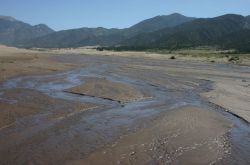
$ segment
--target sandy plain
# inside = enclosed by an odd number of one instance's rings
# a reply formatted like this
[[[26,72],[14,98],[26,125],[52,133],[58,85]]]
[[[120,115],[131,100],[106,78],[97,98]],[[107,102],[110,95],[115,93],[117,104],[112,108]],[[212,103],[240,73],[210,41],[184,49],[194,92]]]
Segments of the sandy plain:
[[[102,52],[91,49],[30,50],[12,48],[1,46],[0,57],[0,128],[0,164],[155,164],[249,164],[250,140],[250,130],[249,126],[250,116],[250,69],[248,60],[243,60],[242,64],[230,64],[223,58],[214,63],[209,62],[210,59],[177,56],[176,60],[170,60],[171,55],[137,52]]]

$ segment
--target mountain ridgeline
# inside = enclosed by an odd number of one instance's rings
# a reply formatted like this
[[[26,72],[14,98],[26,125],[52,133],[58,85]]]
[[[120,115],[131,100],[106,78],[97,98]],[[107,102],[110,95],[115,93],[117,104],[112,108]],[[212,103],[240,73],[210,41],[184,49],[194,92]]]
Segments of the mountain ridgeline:
[[[177,13],[165,16],[157,16],[143,21],[128,28],[122,29],[108,29],[100,27],[98,28],[83,28],[59,31],[55,32],[45,25],[38,25],[34,26],[18,21],[11,17],[0,17],[0,44],[12,45],[13,46],[29,48],[33,47],[46,48],[63,48],[89,46],[101,46],[105,48],[119,50],[134,50],[157,49],[167,49],[171,50],[201,46],[215,46],[224,49],[234,49],[243,52],[250,52],[250,16],[245,17],[240,15],[229,14],[213,18],[199,18],[187,17]]]
[[[191,17],[187,17],[177,13],[172,14],[167,16],[157,16],[143,21],[136,24],[132,26],[126,30],[123,30],[126,32],[131,36],[137,35],[141,33],[153,32],[162,29],[167,28],[174,27],[181,24],[195,20],[197,18]]]
[[[87,46],[94,46],[98,45],[105,46],[112,46],[117,45],[123,41],[142,33],[153,32],[163,28],[172,27],[179,25],[186,22],[194,20],[195,18],[186,17],[177,13],[166,16],[158,16],[141,22],[129,28],[121,29],[108,29],[100,27],[98,28],[81,28],[77,29],[65,30],[57,32],[44,36],[26,41],[19,44],[19,46],[28,47],[35,47],[56,48],[72,47]]]
[[[142,47],[172,49],[188,48],[193,47],[209,45],[212,46],[218,46],[222,48],[229,49],[240,49],[242,52],[243,50],[241,45],[244,45],[244,51],[250,49],[250,38],[247,38],[250,28],[250,24],[249,17],[245,17],[238,15],[229,14],[218,17],[212,18],[207,18],[197,19],[193,21],[176,26],[172,28],[165,28],[158,31],[153,32],[145,34],[140,34],[125,41],[121,44],[130,47]],[[237,36],[238,37],[232,37]]]
[[[17,43],[22,42],[29,39],[35,38],[49,34],[55,31],[43,24],[32,26],[26,23],[19,21],[12,17],[4,16],[0,16],[0,44],[12,45],[16,45]]]

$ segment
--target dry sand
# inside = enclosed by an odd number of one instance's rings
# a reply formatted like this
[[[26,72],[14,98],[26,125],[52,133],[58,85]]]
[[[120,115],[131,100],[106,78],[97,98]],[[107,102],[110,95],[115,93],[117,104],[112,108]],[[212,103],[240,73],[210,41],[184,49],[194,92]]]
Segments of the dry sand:
[[[52,55],[50,53],[43,51],[45,52],[30,50],[8,47],[0,45],[0,82],[1,82],[13,77],[38,74],[43,74],[67,70],[83,66],[78,64],[78,65],[66,63],[61,63],[54,61],[48,58]]]
[[[183,55],[180,50],[179,54],[178,51],[174,54],[170,53],[145,52],[131,51],[118,51],[116,52],[103,50],[105,51],[98,51],[92,47],[83,47],[81,48],[74,48],[54,49],[43,49],[43,51],[48,52],[51,54],[72,54],[91,55],[112,56],[128,57],[133,58],[142,58],[140,57],[155,59],[169,59],[173,56],[175,56],[178,60],[185,61],[207,62],[211,62],[212,61],[218,63],[229,63],[227,57],[219,57],[218,59],[217,55],[219,56],[223,55],[217,52],[219,54],[212,54],[212,56],[209,56],[209,54],[205,55],[201,52],[200,54],[195,51],[193,51],[197,53],[196,54],[192,54],[192,50],[188,51],[186,51]],[[249,54],[243,54],[244,57],[240,57],[240,59],[237,63],[250,66],[250,59]],[[231,54],[227,55],[230,56],[230,55]]]
[[[214,90],[211,91],[203,94],[209,101],[223,107],[228,111],[244,119],[248,122],[250,123],[250,82],[248,78],[248,80],[242,79],[219,79],[213,86]]]

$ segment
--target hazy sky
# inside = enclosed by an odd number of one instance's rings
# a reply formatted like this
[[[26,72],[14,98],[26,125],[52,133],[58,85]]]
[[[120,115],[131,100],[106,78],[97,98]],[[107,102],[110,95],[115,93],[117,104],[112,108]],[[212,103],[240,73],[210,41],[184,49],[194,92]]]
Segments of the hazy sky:
[[[158,15],[165,15],[177,12],[187,16],[204,17],[212,17],[228,13],[234,13],[244,15],[250,15],[250,0],[0,0],[0,15],[8,15],[33,25],[40,23],[44,23],[56,30],[84,27],[96,27],[101,26],[109,28],[113,27],[120,28],[128,27],[142,20]]]

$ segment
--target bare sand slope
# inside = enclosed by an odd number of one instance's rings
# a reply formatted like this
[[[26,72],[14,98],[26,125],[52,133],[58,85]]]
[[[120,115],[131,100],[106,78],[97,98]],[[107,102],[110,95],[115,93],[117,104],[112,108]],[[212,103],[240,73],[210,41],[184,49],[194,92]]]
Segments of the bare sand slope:
[[[187,106],[171,112],[152,122],[149,126],[134,133],[124,136],[116,142],[105,147],[104,148],[93,153],[85,159],[73,162],[69,162],[69,164],[76,165],[87,165],[120,164],[138,164],[136,165],[145,164],[208,164],[217,162],[218,163],[229,150],[225,140],[225,136],[224,136],[231,126],[230,122],[224,118],[218,113],[206,110],[199,107]]]

